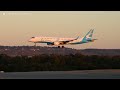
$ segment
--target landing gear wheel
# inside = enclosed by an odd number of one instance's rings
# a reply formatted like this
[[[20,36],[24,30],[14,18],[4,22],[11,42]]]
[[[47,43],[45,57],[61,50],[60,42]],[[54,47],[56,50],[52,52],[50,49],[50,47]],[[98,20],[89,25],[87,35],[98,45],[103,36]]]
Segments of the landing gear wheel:
[[[64,46],[61,47],[64,48]]]
[[[60,48],[60,46],[57,47]]]

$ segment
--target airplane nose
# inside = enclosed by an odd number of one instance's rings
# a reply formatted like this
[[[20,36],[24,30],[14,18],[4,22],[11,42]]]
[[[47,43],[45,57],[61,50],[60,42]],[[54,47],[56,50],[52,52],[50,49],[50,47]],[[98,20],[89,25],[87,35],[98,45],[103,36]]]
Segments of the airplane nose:
[[[27,41],[29,42],[33,41],[31,40],[31,39]]]

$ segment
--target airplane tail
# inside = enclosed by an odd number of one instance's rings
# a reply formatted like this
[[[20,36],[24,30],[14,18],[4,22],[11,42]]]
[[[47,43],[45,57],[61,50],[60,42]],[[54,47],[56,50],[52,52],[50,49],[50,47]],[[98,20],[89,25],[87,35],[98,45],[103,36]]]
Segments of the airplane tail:
[[[85,42],[96,40],[97,39],[92,39],[92,37],[94,29],[91,29],[85,36],[82,41]]]

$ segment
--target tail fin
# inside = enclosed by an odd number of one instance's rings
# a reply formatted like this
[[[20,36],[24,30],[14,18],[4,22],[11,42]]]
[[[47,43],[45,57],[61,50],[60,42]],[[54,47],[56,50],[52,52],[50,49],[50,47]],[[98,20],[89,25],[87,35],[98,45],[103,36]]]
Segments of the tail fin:
[[[83,41],[91,41],[92,39],[92,37],[94,29],[91,29],[85,36],[83,39]]]

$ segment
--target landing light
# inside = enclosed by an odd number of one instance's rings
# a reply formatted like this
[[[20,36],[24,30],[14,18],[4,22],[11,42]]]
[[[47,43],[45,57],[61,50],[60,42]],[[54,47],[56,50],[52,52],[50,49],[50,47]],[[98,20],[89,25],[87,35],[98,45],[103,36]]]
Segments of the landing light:
[[[0,71],[0,73],[4,73],[4,71]]]

